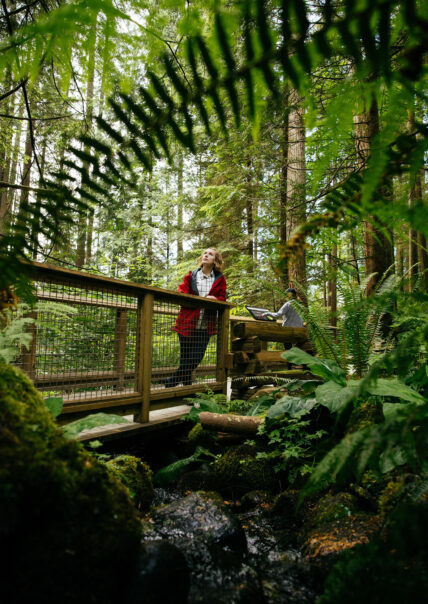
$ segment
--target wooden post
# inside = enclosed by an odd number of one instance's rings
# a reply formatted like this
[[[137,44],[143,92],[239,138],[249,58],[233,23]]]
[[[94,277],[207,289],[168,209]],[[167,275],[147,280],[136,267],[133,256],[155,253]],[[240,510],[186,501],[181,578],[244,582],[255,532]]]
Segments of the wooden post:
[[[32,335],[32,338],[28,350],[22,346],[21,359],[21,367],[24,372],[29,376],[31,380],[34,380],[36,376],[36,351],[37,331],[36,322],[27,325],[26,330],[28,332]],[[37,320],[37,312],[30,312],[24,316]]]
[[[152,357],[152,341],[153,315],[154,295],[150,293],[146,293],[142,299],[139,299],[138,308],[138,352],[137,383],[137,390],[141,395],[141,406],[140,413],[134,418],[141,423],[149,422],[150,391],[151,387]]]
[[[222,391],[226,395],[227,385],[227,365],[226,356],[228,353],[228,341],[229,319],[230,312],[229,308],[225,308],[220,311],[219,327],[220,331],[218,335],[217,347],[217,363],[216,378],[217,382],[221,382],[223,385]]]
[[[114,371],[117,377],[117,390],[123,390],[124,386],[125,364],[126,340],[127,316],[127,311],[125,310],[117,309],[116,314],[115,330],[114,349]]]

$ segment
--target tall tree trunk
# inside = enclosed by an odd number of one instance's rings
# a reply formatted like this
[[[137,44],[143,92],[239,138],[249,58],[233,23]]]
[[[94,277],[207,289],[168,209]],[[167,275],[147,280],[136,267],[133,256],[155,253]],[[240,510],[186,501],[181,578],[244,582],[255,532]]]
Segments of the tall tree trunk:
[[[421,287],[423,291],[428,291],[428,256],[427,241],[425,236],[421,232],[417,232],[417,257],[419,272],[421,276]],[[416,194],[418,199],[423,200],[423,191],[422,184],[424,181],[425,175],[423,169],[420,169],[416,175]]]
[[[24,121],[19,120],[19,122],[15,130],[14,140],[12,146],[12,158],[9,176],[9,182],[15,185],[17,178],[19,158]],[[5,222],[7,223],[10,218],[7,217],[14,214],[14,204],[17,203],[17,193],[15,189],[10,188],[7,192],[6,211]],[[21,117],[23,112],[23,105],[21,104],[18,111],[18,117]]]
[[[18,214],[21,220],[25,220],[28,211],[29,199],[29,192],[28,188],[31,184],[31,169],[33,158],[33,151],[30,128],[29,121],[26,136],[25,149],[22,167],[22,178],[21,183],[25,188],[22,189],[20,194]]]
[[[381,280],[393,261],[393,250],[391,240],[392,236],[380,222],[376,217],[371,217],[371,220],[364,223],[365,268],[366,276],[372,275],[367,284],[366,291],[366,295],[369,296],[373,293],[377,285]],[[378,106],[375,98],[373,96],[369,109],[364,108],[362,113],[354,116],[354,124],[355,140],[357,156],[357,164],[360,169],[365,165],[370,153],[372,143],[374,138],[379,133],[379,119]],[[390,197],[391,193],[390,189],[385,186],[382,194],[386,197]]]
[[[288,156],[288,130],[289,114],[287,110],[284,116],[284,120],[282,125],[281,156],[280,178],[279,201],[280,233],[279,231],[280,251],[284,250],[287,240],[287,178]],[[288,262],[281,262],[280,269],[280,280],[284,289],[287,289],[289,281],[288,266]],[[286,106],[288,102],[288,90],[284,90],[284,102]]]
[[[246,196],[245,200],[247,235],[247,253],[250,259],[249,272],[253,272],[254,268],[254,230],[253,207],[253,195],[252,170],[252,165],[251,158],[247,158],[246,167]]]
[[[183,175],[184,165],[183,158],[183,154],[180,149],[178,156],[177,186],[177,262],[182,262],[183,258]]]
[[[288,124],[288,156],[287,179],[287,230],[290,235],[306,218],[306,174],[305,151],[305,131],[301,98],[296,90],[292,89],[289,95],[289,104],[290,108]],[[305,287],[306,281],[306,269],[305,250],[301,249],[288,263],[289,286],[296,287],[304,298],[303,292],[300,286]]]
[[[0,149],[0,181],[9,182],[12,160],[12,150],[13,120],[3,119],[0,120],[0,137],[2,141],[2,145]],[[5,234],[10,207],[8,199],[9,188],[0,188],[0,234]],[[4,100],[3,110],[7,114],[14,114],[14,94]],[[5,80],[5,88],[10,88],[11,82],[11,76],[10,71],[8,69]]]
[[[330,324],[335,327],[337,323],[337,315],[336,317],[337,309],[337,258],[338,250],[337,241],[333,245],[331,252],[328,253],[329,277],[327,285],[327,303],[330,313]]]
[[[85,121],[86,123],[85,127],[87,131],[91,131],[93,116],[94,94],[95,62],[96,38],[96,23],[90,28],[89,37],[90,41],[88,51],[87,87],[86,96]],[[92,245],[92,234],[89,243],[88,238],[88,211],[81,209],[79,212],[76,257],[75,263],[78,268],[82,268],[87,258],[91,258],[92,252],[88,244]],[[89,171],[89,166],[88,162],[83,162],[83,168]],[[82,188],[84,186],[82,181]]]
[[[417,232],[414,228],[409,228],[408,235],[408,243],[409,279],[408,286],[410,292],[414,288],[419,270],[418,263],[418,241]],[[417,173],[415,177],[415,181],[411,184],[408,197],[408,204],[410,208],[415,202],[415,201],[420,198],[421,188]],[[415,115],[414,110],[409,111],[408,128],[410,133],[414,132],[415,120]]]

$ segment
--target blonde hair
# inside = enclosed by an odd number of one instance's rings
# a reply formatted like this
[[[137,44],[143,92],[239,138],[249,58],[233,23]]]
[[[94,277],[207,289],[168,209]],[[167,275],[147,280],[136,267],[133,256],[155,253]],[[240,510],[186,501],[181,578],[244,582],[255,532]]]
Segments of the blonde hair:
[[[223,260],[222,255],[216,248],[210,247],[209,248],[205,248],[211,250],[215,252],[214,265],[215,272],[216,271],[220,271],[221,273],[223,266]],[[202,262],[203,254],[199,258],[198,262],[198,266],[201,267],[202,266]]]

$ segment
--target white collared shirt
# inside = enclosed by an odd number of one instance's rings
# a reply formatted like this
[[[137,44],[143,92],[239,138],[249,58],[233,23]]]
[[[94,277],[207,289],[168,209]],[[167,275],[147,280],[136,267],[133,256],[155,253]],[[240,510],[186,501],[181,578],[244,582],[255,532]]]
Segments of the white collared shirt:
[[[201,269],[197,271],[196,278],[196,283],[199,294],[199,296],[204,297],[208,296],[215,279],[214,269],[209,275],[205,275]],[[202,308],[196,325],[196,329],[206,329],[206,321],[204,316],[205,314]]]

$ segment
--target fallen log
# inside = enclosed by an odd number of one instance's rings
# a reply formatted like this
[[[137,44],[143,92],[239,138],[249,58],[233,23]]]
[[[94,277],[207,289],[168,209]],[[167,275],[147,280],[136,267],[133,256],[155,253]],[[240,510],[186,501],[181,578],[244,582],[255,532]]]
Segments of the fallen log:
[[[228,414],[222,414],[207,412],[201,412],[199,416],[202,427],[208,430],[237,434],[255,434],[259,426],[264,421],[261,417],[244,416]]]
[[[251,337],[257,337],[259,340],[275,342],[298,343],[308,341],[308,332],[306,328],[290,327],[283,327],[275,323],[261,322],[255,322],[253,323],[239,323],[234,326],[233,332],[236,338],[248,339]]]

